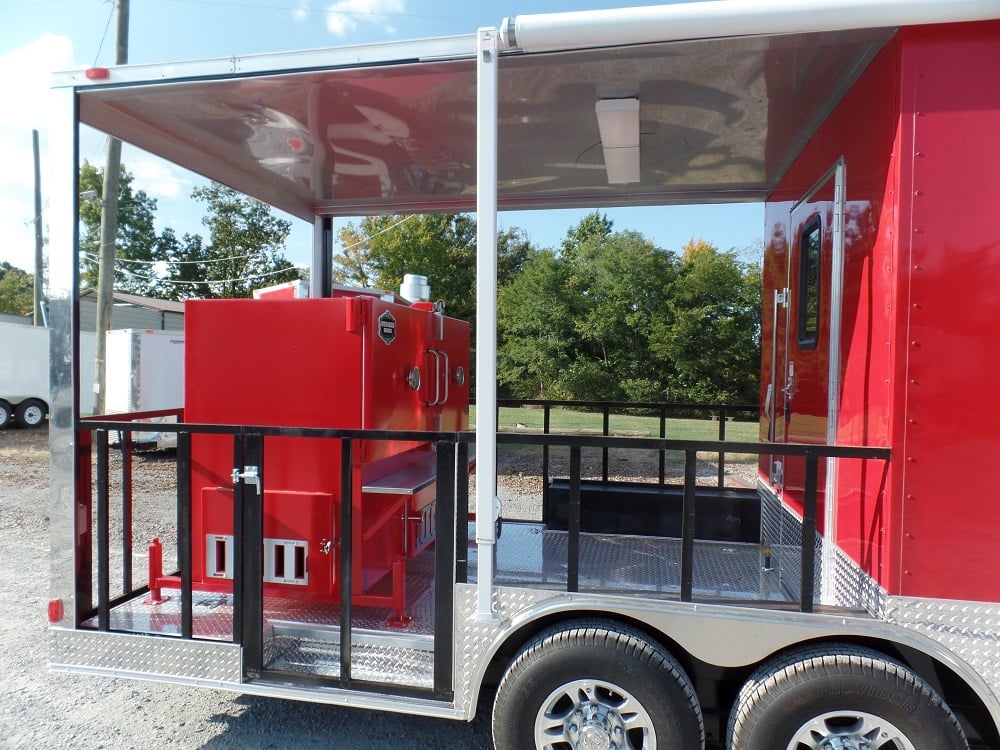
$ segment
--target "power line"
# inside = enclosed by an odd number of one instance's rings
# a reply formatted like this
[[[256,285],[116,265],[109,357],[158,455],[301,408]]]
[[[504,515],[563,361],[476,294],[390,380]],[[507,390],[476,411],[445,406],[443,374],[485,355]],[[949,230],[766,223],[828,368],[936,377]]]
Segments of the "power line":
[[[151,261],[119,257],[115,258],[116,263],[129,263],[143,265],[156,265],[162,263],[177,265],[191,264],[192,265],[218,263],[234,260],[250,259],[250,255],[242,255],[240,256],[230,256],[222,258],[214,258],[202,260],[192,260],[188,261],[167,259]],[[83,254],[95,261],[97,256],[92,253],[84,252]]]
[[[388,232],[415,217],[416,215],[411,214],[406,216],[401,220],[371,235],[366,236],[354,243],[343,247],[344,252],[360,245],[366,244],[375,237]]]
[[[235,283],[273,276],[291,271],[298,271],[298,267],[293,266],[266,272],[256,273],[242,277],[226,279],[208,279],[192,281],[174,280],[139,273],[129,269],[116,269],[121,273],[132,278],[144,281],[173,286],[195,286],[205,284]],[[92,260],[99,256],[89,253],[83,254]]]
[[[109,14],[107,23],[92,65],[96,67],[98,59],[103,48],[103,45],[106,40],[108,31],[115,12],[115,6],[114,2],[110,2],[111,8]]]

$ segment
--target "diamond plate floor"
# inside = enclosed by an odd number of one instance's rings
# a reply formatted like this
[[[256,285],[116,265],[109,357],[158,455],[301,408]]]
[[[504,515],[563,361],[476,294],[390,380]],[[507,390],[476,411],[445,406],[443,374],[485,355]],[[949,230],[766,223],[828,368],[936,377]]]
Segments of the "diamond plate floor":
[[[610,593],[641,592],[647,595],[677,598],[680,592],[681,543],[679,539],[651,537],[593,534],[580,534],[579,590]],[[763,571],[760,545],[743,543],[695,541],[692,591],[697,598],[763,601],[793,601],[777,570]],[[504,523],[501,537],[497,543],[495,581],[502,585],[539,587],[564,590],[566,585],[568,550],[568,533],[563,531],[549,531],[539,523]],[[478,569],[475,543],[469,543],[469,581],[476,581]]]
[[[407,564],[407,614],[413,619],[403,628],[393,627],[391,608],[354,607],[352,613],[352,676],[357,679],[427,688],[433,685],[433,573],[434,557],[433,546]],[[681,540],[669,538],[594,534],[580,534],[579,591],[625,593],[672,599],[680,597]],[[340,605],[336,602],[303,601],[269,596],[264,599],[264,665],[266,669],[314,676],[337,677],[340,671]],[[694,598],[712,600],[793,602],[778,570],[762,571],[760,547],[755,544],[696,541],[694,552]],[[500,585],[565,590],[567,570],[568,533],[547,530],[541,524],[507,522],[497,546],[495,580]],[[171,636],[180,636],[180,599],[178,590],[163,589],[167,599],[159,604],[149,604],[143,595],[112,608],[109,627],[115,631]],[[194,592],[192,624],[195,638],[228,641],[233,639],[233,597],[229,594]],[[476,582],[478,571],[474,527],[470,523],[468,550],[470,582]],[[85,625],[96,627],[96,617]]]

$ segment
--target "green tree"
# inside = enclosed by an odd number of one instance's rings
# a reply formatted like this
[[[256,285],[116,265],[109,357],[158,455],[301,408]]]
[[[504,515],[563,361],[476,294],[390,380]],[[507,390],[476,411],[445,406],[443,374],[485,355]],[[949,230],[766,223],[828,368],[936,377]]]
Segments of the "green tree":
[[[639,233],[628,231],[606,233],[602,232],[585,234],[582,242],[564,250],[570,268],[567,292],[574,310],[576,349],[573,366],[566,375],[567,389],[578,399],[653,400],[664,396],[666,371],[651,371],[648,343],[652,321],[662,318],[666,292],[676,274],[674,254],[659,249]]]
[[[348,223],[338,234],[347,251],[334,259],[334,280],[338,283],[396,291],[407,273],[427,276],[435,300],[443,300],[447,315],[475,323],[475,268],[476,224],[468,215],[434,214],[426,215],[365,217],[358,226]]]
[[[524,268],[527,263],[538,251],[528,237],[527,233],[518,227],[511,227],[497,235],[497,275],[498,287],[502,288],[513,280]]]
[[[163,284],[175,290],[170,294],[177,298],[196,296],[225,298],[250,297],[254,289],[300,278],[300,273],[282,254],[291,226],[288,221],[275,217],[268,206],[228,187],[213,183],[207,186],[193,188],[191,197],[206,204],[208,212],[201,222],[210,231],[207,245],[201,236],[186,234],[179,242],[172,231],[164,233],[158,259],[165,263],[169,277]]]
[[[134,190],[134,176],[122,165],[120,169],[117,209],[118,230],[116,239],[114,288],[119,291],[149,296],[157,294],[158,281],[152,265],[158,258],[158,240],[154,223],[156,201],[141,190]],[[80,216],[83,227],[81,238],[81,281],[84,286],[96,289],[101,251],[100,243],[101,203],[99,198],[81,201]],[[92,191],[97,197],[102,194],[103,170],[85,161],[79,173],[79,189],[81,193]]]
[[[569,229],[558,253],[547,251],[528,255],[522,271],[501,289],[498,312],[500,382],[506,393],[514,396],[601,400],[656,400],[665,393],[664,372],[651,370],[648,335],[652,321],[662,313],[665,291],[676,274],[676,259],[633,231],[614,232],[612,222],[597,212],[585,216],[578,225]]]
[[[183,237],[178,239],[173,229],[167,227],[161,234],[158,246],[158,255],[162,260],[158,270],[162,269],[156,295],[165,299],[180,300],[191,298],[209,298],[216,296],[206,279],[205,271],[211,258],[208,253],[201,235],[185,233]]]
[[[649,346],[658,366],[672,369],[675,386],[685,399],[700,402],[751,403],[756,399],[760,351],[760,325],[761,283],[759,265],[740,261],[735,252],[721,252],[713,245],[700,239],[690,241],[684,248],[679,273],[669,291],[668,314],[653,322]]]
[[[500,288],[498,298],[498,379],[503,395],[519,398],[566,398],[570,396],[563,388],[563,375],[572,362],[574,339],[572,311],[566,299],[566,267],[552,250],[542,250],[532,254],[521,271]]]
[[[0,264],[0,313],[15,315],[27,315],[32,313],[34,304],[33,275],[13,266],[5,261]]]

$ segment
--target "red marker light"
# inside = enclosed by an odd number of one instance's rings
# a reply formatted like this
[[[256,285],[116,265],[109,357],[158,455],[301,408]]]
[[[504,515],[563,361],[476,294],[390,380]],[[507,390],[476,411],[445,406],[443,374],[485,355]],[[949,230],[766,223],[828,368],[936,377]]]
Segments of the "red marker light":
[[[91,67],[86,70],[85,73],[86,78],[93,80],[104,80],[110,77],[110,72],[108,68],[100,67]]]
[[[64,618],[64,607],[62,599],[53,599],[48,602],[48,618],[50,623],[58,623]]]

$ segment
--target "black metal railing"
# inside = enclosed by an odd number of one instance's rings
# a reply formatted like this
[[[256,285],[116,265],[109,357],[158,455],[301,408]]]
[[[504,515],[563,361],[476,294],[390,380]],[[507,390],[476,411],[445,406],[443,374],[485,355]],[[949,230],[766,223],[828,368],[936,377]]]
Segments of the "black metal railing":
[[[568,550],[566,588],[569,593],[579,591],[582,478],[581,450],[585,448],[647,450],[682,452],[684,456],[684,474],[681,530],[680,601],[691,601],[693,596],[695,533],[697,517],[696,490],[696,471],[699,454],[718,454],[723,452],[803,458],[805,465],[802,495],[802,530],[799,607],[802,612],[812,612],[815,592],[815,554],[817,539],[817,518],[819,462],[821,458],[889,461],[891,453],[889,448],[875,447],[681,440],[603,436],[500,433],[496,436],[499,444],[568,448],[570,452],[567,539]]]
[[[668,439],[668,419],[692,418],[717,421],[717,439],[721,443],[726,441],[729,422],[737,418],[756,420],[760,412],[760,406],[753,404],[712,404],[606,401],[588,402],[573,400],[530,399],[498,399],[497,404],[498,422],[501,408],[542,409],[542,435],[552,434],[552,410],[564,410],[600,414],[602,419],[602,437],[612,437],[611,417],[615,415],[650,416],[658,419],[658,439]],[[542,445],[543,506],[548,497],[550,461],[550,445]],[[723,487],[725,483],[727,451],[721,449],[716,453],[717,487]],[[601,482],[609,483],[609,447],[604,445],[601,449]],[[667,451],[660,449],[658,459],[658,481],[660,485],[666,484]]]
[[[253,464],[264,478],[264,440],[271,438],[315,438],[339,441],[341,448],[341,498],[354,497],[353,456],[359,442],[400,441],[434,445],[439,498],[448,498],[435,507],[433,688],[428,690],[400,685],[367,682],[353,678],[351,649],[354,612],[352,597],[353,537],[353,502],[340,502],[340,557],[338,573],[340,584],[340,668],[338,677],[295,677],[315,683],[448,700],[452,694],[454,598],[456,547],[465,550],[466,523],[456,530],[456,476],[464,476],[464,496],[468,497],[468,435],[460,433],[193,424],[180,422],[155,424],[156,431],[177,434],[176,459],[177,483],[176,518],[180,611],[179,636],[183,639],[199,639],[194,630],[191,477],[192,459],[191,440],[194,435],[227,435],[233,439],[233,466],[238,470]],[[131,579],[133,488],[131,480],[122,482],[122,513],[121,565],[128,568],[119,596],[111,596],[111,512],[109,434],[119,432],[123,453],[123,471],[131,472],[130,432],[149,429],[131,420],[178,415],[173,411],[86,418],[78,421],[78,504],[92,503],[94,539],[90,539],[90,525],[77,520],[77,627],[96,620],[96,631],[112,631],[111,612],[115,607],[151,592],[149,582],[138,585]],[[232,523],[234,546],[232,641],[244,647],[244,670],[248,677],[281,676],[266,668],[263,660],[263,492],[241,480],[234,486]],[[96,479],[90,492],[90,448],[94,445]],[[91,587],[96,561],[97,600],[95,607]],[[95,562],[90,551],[96,547]]]
[[[750,410],[757,407],[704,407],[718,417],[720,440],[680,440],[664,437],[666,413],[692,409],[691,405],[601,403],[593,407],[604,415],[602,435],[551,434],[550,409],[580,402],[504,402],[500,405],[538,405],[545,410],[542,433],[499,432],[497,444],[539,446],[546,457],[551,447],[569,450],[569,466],[567,592],[579,591],[580,569],[582,450],[599,448],[603,454],[603,476],[607,480],[607,451],[616,449],[682,453],[684,457],[680,574],[680,600],[693,600],[696,507],[696,470],[699,456],[738,454],[796,457],[804,459],[800,607],[806,613],[813,609],[820,458],[889,461],[889,448],[740,442],[724,440],[726,423],[733,409]],[[264,472],[264,440],[271,438],[306,437],[341,441],[341,497],[351,498],[355,490],[352,462],[359,441],[414,441],[436,446],[438,498],[436,520],[434,616],[435,620],[434,678],[433,697],[450,695],[452,666],[453,583],[468,580],[468,464],[474,433],[442,433],[194,424],[156,423],[155,430],[177,434],[177,558],[181,605],[180,638],[197,638],[193,627],[191,439],[200,434],[229,435],[233,441],[233,467],[256,465]],[[111,630],[111,609],[149,590],[147,585],[136,586],[132,579],[132,497],[130,432],[149,429],[131,419],[178,415],[178,411],[82,419],[78,422],[79,470],[87,487],[78,488],[90,503],[90,446],[96,449],[95,518],[93,543],[78,529],[77,624],[96,619],[98,630]],[[232,640],[246,647],[248,674],[266,674],[261,645],[263,519],[262,495],[249,493],[243,482],[234,494],[233,527],[236,554]],[[316,678],[324,684],[364,688],[367,684],[354,678],[351,667],[352,595],[353,529],[352,502],[340,503],[340,672],[338,678]],[[111,492],[108,435],[114,431],[122,434],[122,593],[111,596]],[[660,438],[619,437],[609,434],[609,415],[615,409],[636,410],[649,407],[661,414]],[[94,607],[91,588],[92,548],[96,547],[97,603]],[[394,693],[424,695],[419,689],[393,688]],[[386,690],[381,684],[369,688]]]

